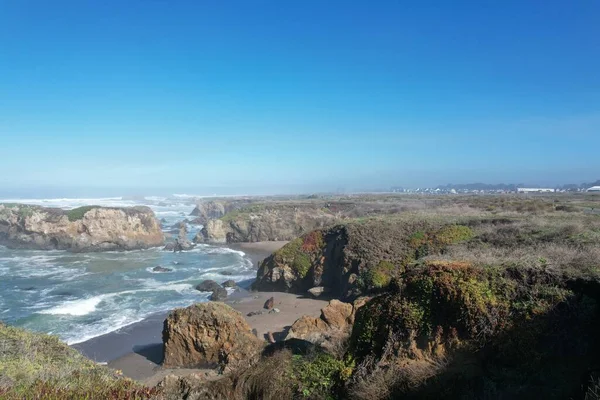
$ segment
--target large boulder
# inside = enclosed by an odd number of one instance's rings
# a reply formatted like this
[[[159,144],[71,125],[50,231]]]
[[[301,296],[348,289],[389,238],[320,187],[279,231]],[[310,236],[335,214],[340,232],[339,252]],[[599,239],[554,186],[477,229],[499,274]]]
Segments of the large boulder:
[[[0,205],[0,244],[12,248],[37,249],[49,250],[53,249],[66,250],[74,252],[114,250],[129,250],[155,247],[164,244],[164,236],[160,225],[151,209],[143,206],[127,208],[109,208],[94,206],[81,207],[71,210],[66,210],[28,205],[14,204]]]
[[[221,287],[214,289],[209,299],[212,301],[223,301],[227,298],[228,294],[226,289],[222,287]]]
[[[212,292],[222,287],[219,284],[213,280],[204,280],[195,287],[197,291],[206,292]]]
[[[164,358],[163,366],[167,368],[180,367],[184,368],[207,367],[218,367],[222,370],[229,370],[252,363],[259,357],[263,342],[257,338],[241,314],[224,303],[209,302],[196,304],[186,308],[173,310],[164,322],[163,333]]]

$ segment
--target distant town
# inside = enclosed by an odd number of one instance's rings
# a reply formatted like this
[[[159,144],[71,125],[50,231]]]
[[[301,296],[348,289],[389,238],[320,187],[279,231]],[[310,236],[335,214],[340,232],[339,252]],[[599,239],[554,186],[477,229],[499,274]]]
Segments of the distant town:
[[[574,184],[567,184],[554,187],[530,185],[518,184],[487,184],[483,183],[463,184],[449,184],[441,186],[433,187],[413,188],[393,187],[389,190],[394,193],[411,193],[434,194],[489,194],[512,193],[520,193],[524,194],[531,193],[554,193],[579,192],[600,193],[600,180],[592,183]]]

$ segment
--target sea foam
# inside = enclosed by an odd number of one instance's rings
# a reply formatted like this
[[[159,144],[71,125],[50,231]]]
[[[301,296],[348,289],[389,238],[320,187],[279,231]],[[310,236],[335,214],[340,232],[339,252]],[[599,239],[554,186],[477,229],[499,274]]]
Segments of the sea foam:
[[[38,311],[42,314],[61,315],[83,316],[91,313],[95,311],[97,306],[106,298],[106,294],[84,299],[71,301],[67,301],[59,305],[46,310]]]

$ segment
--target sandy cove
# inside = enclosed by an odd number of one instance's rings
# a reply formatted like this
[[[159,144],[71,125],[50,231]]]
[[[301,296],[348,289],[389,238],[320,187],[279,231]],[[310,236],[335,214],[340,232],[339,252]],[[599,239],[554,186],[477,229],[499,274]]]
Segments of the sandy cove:
[[[168,313],[159,313],[119,330],[73,346],[90,358],[99,362],[106,362],[109,367],[122,371],[124,375],[152,386],[169,374],[184,375],[196,372],[204,372],[209,376],[216,376],[215,371],[194,369],[163,369],[160,364],[163,358],[162,337],[163,323]],[[327,300],[315,299],[289,293],[271,292],[251,292],[241,289],[229,297],[225,302],[243,315],[251,327],[255,329],[259,338],[266,338],[268,332],[272,332],[276,340],[282,339],[290,326],[303,315],[318,317],[321,309],[328,304]],[[228,247],[245,252],[255,265],[288,242],[260,242],[258,243],[243,243],[228,245]],[[274,297],[275,308],[279,309],[280,313],[265,313],[260,315],[246,316],[250,312],[264,310],[263,305],[269,297]]]

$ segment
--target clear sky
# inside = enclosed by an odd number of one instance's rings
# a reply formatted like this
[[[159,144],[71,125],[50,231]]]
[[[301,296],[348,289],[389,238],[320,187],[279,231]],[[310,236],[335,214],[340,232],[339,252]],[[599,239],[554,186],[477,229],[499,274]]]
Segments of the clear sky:
[[[0,4],[0,192],[15,194],[50,191],[54,194],[94,191],[228,193],[260,193],[434,185],[475,181],[557,183],[592,181],[600,178],[600,2],[596,0],[566,1],[316,1],[76,0],[4,0]]]

